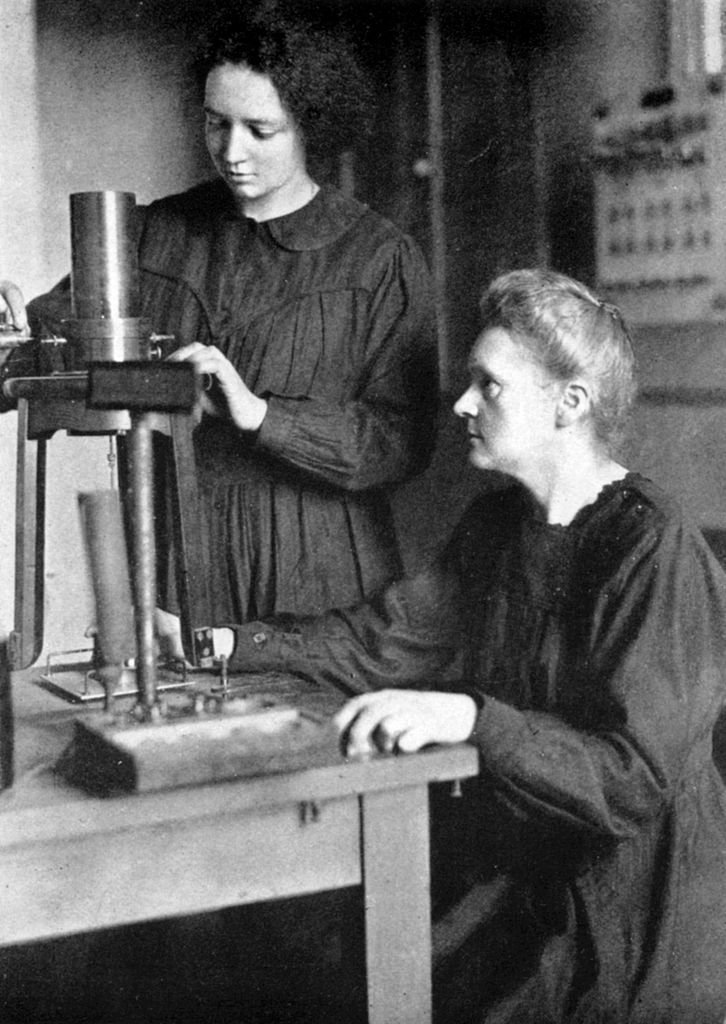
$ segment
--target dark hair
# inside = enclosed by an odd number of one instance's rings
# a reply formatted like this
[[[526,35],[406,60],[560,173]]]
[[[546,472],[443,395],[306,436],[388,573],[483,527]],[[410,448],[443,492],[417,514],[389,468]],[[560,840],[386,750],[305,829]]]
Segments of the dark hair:
[[[621,440],[636,393],[635,360],[629,331],[618,308],[601,300],[585,285],[567,276],[546,270],[531,269],[511,271],[495,279],[483,295],[480,304],[483,328],[502,327],[557,381],[580,377],[589,381],[592,393],[592,419],[595,436],[610,449]]]
[[[317,155],[343,151],[370,131],[373,92],[367,78],[347,38],[338,30],[286,12],[275,2],[251,4],[241,0],[235,3],[227,3],[212,25],[195,59],[195,71],[202,87],[211,69],[224,63],[245,64],[254,71],[269,76],[284,106],[291,113],[302,133],[308,154]]]

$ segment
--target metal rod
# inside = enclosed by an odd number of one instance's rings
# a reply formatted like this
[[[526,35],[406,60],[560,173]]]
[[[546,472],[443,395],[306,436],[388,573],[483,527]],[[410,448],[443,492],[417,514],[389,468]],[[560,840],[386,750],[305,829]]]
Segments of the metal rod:
[[[13,669],[23,669],[33,664],[40,655],[43,643],[44,620],[45,523],[46,440],[42,437],[32,444],[28,439],[29,407],[27,400],[18,401],[18,425],[16,471],[14,626],[9,645],[9,657]]]
[[[3,392],[7,397],[19,400],[43,400],[85,399],[88,391],[88,376],[85,371],[42,377],[18,377],[5,380],[3,387]]]
[[[0,791],[9,788],[14,783],[14,741],[15,737],[12,695],[11,668],[8,657],[7,644],[0,642]]]
[[[129,442],[129,451],[132,524],[132,584],[134,593],[137,652],[137,664],[138,704],[146,716],[150,716],[157,703],[156,692],[156,670],[154,624],[154,615],[156,603],[156,582],[153,498],[153,445],[150,413],[133,414]]]

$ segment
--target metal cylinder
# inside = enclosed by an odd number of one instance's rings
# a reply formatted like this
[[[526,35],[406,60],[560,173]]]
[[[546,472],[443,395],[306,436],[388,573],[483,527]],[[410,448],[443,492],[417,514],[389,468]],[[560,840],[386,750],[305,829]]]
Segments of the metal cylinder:
[[[149,413],[135,413],[132,418],[132,428],[129,435],[130,489],[132,520],[132,579],[136,626],[138,705],[144,717],[149,717],[158,706],[157,699],[154,618],[156,603],[156,552],[154,526],[152,417]]]
[[[113,489],[79,494],[79,504],[95,599],[97,637],[103,665],[121,666],[136,653],[134,622],[134,609],[125,534],[119,493]]]
[[[140,316],[140,295],[135,214],[135,194],[126,192],[101,191],[76,193],[70,195],[72,264],[71,277],[72,316],[64,323],[70,344],[67,363],[70,370],[81,370],[89,363],[130,361],[150,358],[150,323]]]
[[[78,319],[97,318],[134,318],[140,315],[139,281],[135,223],[135,194],[126,192],[100,191],[75,193],[70,196],[72,267],[71,276],[73,316]]]

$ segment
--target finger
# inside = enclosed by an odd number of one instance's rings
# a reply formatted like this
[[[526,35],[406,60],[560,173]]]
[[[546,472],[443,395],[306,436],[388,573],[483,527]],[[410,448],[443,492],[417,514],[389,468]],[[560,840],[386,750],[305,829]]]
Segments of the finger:
[[[370,694],[365,694],[350,699],[333,717],[333,723],[338,730],[342,733],[346,731],[354,719],[367,702],[372,695]]]
[[[351,757],[367,756],[375,751],[375,747],[371,734],[377,723],[377,719],[368,712],[361,710],[341,734],[341,746],[346,756]]]
[[[176,349],[167,357],[168,361],[184,361],[189,359],[198,353],[207,351],[207,347],[198,342],[194,342]]]
[[[432,741],[431,727],[415,708],[411,708],[397,710],[383,718],[374,733],[373,738],[379,748],[386,753],[414,751]]]
[[[426,729],[419,724],[417,724],[399,734],[397,741],[397,750],[403,753],[410,753],[417,752],[432,741]]]
[[[241,378],[230,362],[214,347],[199,345],[195,346],[187,346],[172,355],[179,357],[173,361],[187,361],[193,365],[197,376],[201,378],[203,390],[210,390],[215,380],[227,393],[241,383]]]
[[[379,707],[378,702],[373,706],[369,706],[362,709],[350,726],[347,732],[347,751],[351,756],[370,753],[380,749],[376,734],[388,714],[386,707]]]
[[[384,753],[393,753],[398,747],[398,741],[403,731],[405,731],[405,723],[401,718],[401,716],[389,715],[381,721],[372,734],[372,739],[378,749]]]
[[[9,281],[0,281],[0,296],[4,301],[5,306],[9,312],[12,325],[19,330],[26,330],[28,327],[28,322],[24,299],[21,291],[16,285]]]
[[[391,698],[391,690],[383,690],[360,694],[350,699],[333,717],[333,723],[341,733],[345,733],[354,721],[365,709],[378,707],[382,710],[389,705]]]

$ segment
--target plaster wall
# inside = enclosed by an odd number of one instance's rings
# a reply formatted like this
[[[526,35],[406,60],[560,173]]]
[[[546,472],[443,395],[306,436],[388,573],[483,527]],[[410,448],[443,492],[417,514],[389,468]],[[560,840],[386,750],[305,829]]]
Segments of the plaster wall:
[[[182,0],[174,8],[165,0],[116,0],[5,0],[0,17],[5,45],[0,70],[2,138],[13,142],[0,148],[0,276],[15,278],[29,297],[47,288],[65,272],[69,262],[68,195],[74,191],[108,188],[134,191],[140,203],[185,187],[209,174],[187,62],[195,41],[194,22],[205,3]],[[470,94],[476,90],[448,90],[449,100],[475,107],[448,119],[451,127],[470,124],[478,109],[487,115],[495,149],[517,134],[517,167],[467,177],[468,187],[486,189],[490,206],[503,214],[489,219],[486,235],[466,242],[468,198],[449,220],[449,245],[479,245],[477,275],[502,258],[547,261],[588,281],[594,277],[591,175],[587,160],[590,119],[596,104],[628,105],[666,78],[666,0],[548,0],[548,4],[499,4],[499,32],[517,37],[511,105],[529,102],[532,110],[511,124],[495,125],[496,96]],[[84,644],[83,633],[92,616],[76,509],[77,491],[108,486],[107,440],[58,437],[50,445],[47,556],[47,649]],[[721,527],[726,495],[720,472],[720,439],[726,432],[718,417],[676,408],[640,411],[633,463],[680,495],[705,526]],[[440,449],[428,474],[401,490],[396,505],[407,562],[411,564],[439,544],[479,482],[465,464],[464,449],[445,396]],[[0,560],[0,636],[12,627],[15,416],[0,418]],[[683,337],[639,338],[647,381],[677,383],[685,361],[694,375],[690,383],[708,382],[721,361],[721,341],[710,338],[694,363]],[[463,47],[471,60],[472,38],[486,36],[490,6],[464,1],[466,38],[444,38],[444,57],[454,69]],[[482,89],[497,88],[492,68],[481,75]],[[475,308],[477,284],[460,298]],[[531,170],[527,165],[527,132],[531,129]],[[535,210],[536,191],[544,200],[544,210]],[[472,341],[466,328],[462,351]],[[420,508],[431,512],[421,524]],[[459,180],[449,167],[449,181]],[[531,231],[526,228],[530,204]]]
[[[111,6],[88,0],[6,0],[1,15],[5,56],[0,64],[0,126],[5,143],[0,149],[0,276],[18,282],[27,298],[46,290],[66,273],[70,263],[68,197],[72,192],[108,189],[135,192],[139,204],[186,187],[207,174],[200,138],[200,126],[188,70],[188,41],[165,11],[141,20],[133,14],[144,7],[126,0]],[[70,438],[61,432],[48,445],[45,652],[87,645],[84,633],[93,616],[75,495],[82,491],[109,487],[108,439]],[[0,565],[0,637],[13,628],[14,507],[16,416],[12,413],[0,418]]]

